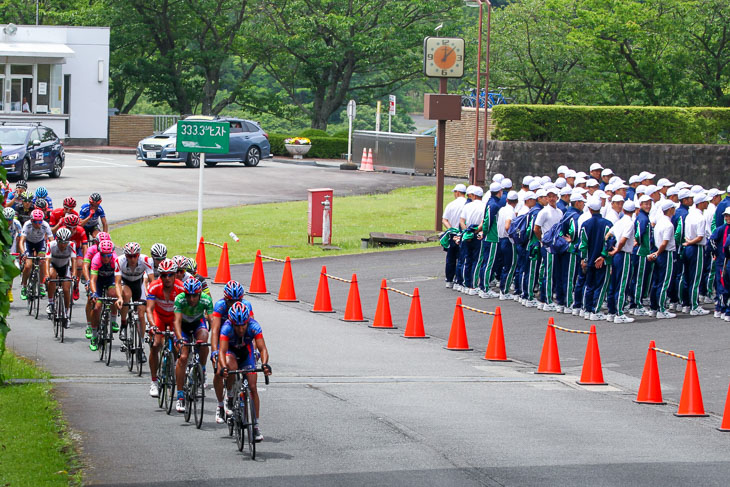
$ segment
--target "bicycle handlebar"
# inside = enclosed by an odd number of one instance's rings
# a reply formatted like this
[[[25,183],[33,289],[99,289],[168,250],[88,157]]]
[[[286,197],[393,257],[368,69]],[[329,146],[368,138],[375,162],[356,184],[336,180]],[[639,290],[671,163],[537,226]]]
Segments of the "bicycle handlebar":
[[[249,367],[242,369],[233,370],[226,373],[233,374],[237,376],[244,374],[261,372],[265,372],[267,368],[269,372],[272,373],[272,368],[267,364],[262,364],[262,367],[258,368],[253,368]],[[269,383],[269,375],[264,375],[266,385],[270,384]]]
[[[206,342],[198,342],[194,343],[188,342],[181,342],[180,345],[184,347],[193,347],[198,346],[202,347],[206,346],[210,346],[210,343]]]
[[[113,303],[117,301],[118,299],[119,298],[103,296],[100,296],[95,299],[97,300],[106,303]]]
[[[123,306],[139,306],[148,304],[145,302],[147,301],[132,301],[128,302],[125,302],[124,301]]]
[[[61,278],[51,279],[47,279],[47,282],[64,282],[75,281],[76,279],[72,277],[73,278]]]

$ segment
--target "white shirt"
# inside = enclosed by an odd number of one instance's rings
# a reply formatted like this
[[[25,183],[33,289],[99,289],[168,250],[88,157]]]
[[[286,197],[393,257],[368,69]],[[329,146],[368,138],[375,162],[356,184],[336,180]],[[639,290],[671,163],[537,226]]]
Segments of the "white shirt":
[[[674,239],[674,235],[675,229],[670,219],[661,211],[657,218],[657,222],[654,228],[654,242],[656,247],[659,248],[665,239],[668,241],[667,247],[664,249],[667,251],[675,251],[676,247]]]
[[[621,216],[612,208],[608,208],[605,213],[604,218],[605,218],[611,222],[612,224],[616,224],[621,218]]]
[[[705,220],[705,225],[706,231],[705,236],[708,238],[712,235],[712,224],[714,223],[716,207],[710,203],[707,209],[704,210],[703,216]]]
[[[23,226],[22,230],[21,235],[25,237],[27,241],[35,244],[40,242],[46,238],[53,239],[53,234],[49,225],[46,221],[43,221],[40,227],[37,228],[32,225],[32,220],[27,220]]]
[[[516,213],[514,208],[508,203],[504,207],[499,210],[497,220],[497,229],[499,238],[508,238],[506,227],[507,221],[512,221],[516,217]]]
[[[459,220],[462,208],[466,202],[466,197],[460,196],[448,204],[445,209],[443,213],[443,218],[449,221],[450,227],[454,228],[458,228],[459,224]]]
[[[531,208],[528,207],[524,205],[516,211],[517,216],[521,216],[528,213]]]
[[[615,236],[617,243],[621,241],[622,238],[627,238],[626,242],[620,251],[627,253],[631,253],[635,244],[635,231],[632,218],[624,214],[621,218],[616,221],[610,231]]]
[[[586,212],[584,210],[584,213],[578,218],[577,223],[578,228],[576,230],[576,234],[578,235],[582,226],[586,221],[592,217],[592,215],[590,211]],[[587,205],[585,205],[585,209],[589,209]]]
[[[559,223],[563,215],[563,213],[557,208],[547,205],[537,214],[535,221],[535,225],[540,227],[543,235],[555,225]]]
[[[461,212],[460,218],[464,219],[467,228],[472,225],[481,225],[484,219],[485,203],[483,200],[473,200],[472,202],[464,205]]]
[[[520,209],[521,211],[524,206],[524,199],[525,195],[528,191],[524,189],[520,189],[517,193],[518,197],[518,202],[515,208],[516,213],[519,215]]]
[[[652,207],[649,213],[649,220],[651,224],[656,225],[657,222],[659,217],[664,213],[656,202],[652,202]]]
[[[17,246],[17,237],[19,237],[22,231],[22,226],[18,220],[14,219],[10,224],[9,229],[11,235],[12,241],[12,245],[9,253],[18,253]]]
[[[685,220],[685,239],[691,240],[701,236],[702,240],[696,245],[703,246],[706,244],[706,221],[701,211],[694,206],[689,209],[688,215]]]
[[[70,264],[72,255],[74,258],[76,254],[76,247],[74,242],[69,242],[64,250],[61,250],[58,244],[58,241],[54,240],[49,246],[48,255],[52,264],[57,267],[65,266]],[[66,276],[58,276],[61,277],[68,277]]]

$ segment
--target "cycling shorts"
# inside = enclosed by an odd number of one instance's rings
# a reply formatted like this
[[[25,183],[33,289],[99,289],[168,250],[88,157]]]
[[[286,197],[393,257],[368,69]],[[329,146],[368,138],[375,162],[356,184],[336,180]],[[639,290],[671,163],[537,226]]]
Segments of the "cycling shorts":
[[[85,251],[83,248],[79,247],[77,247],[76,252],[76,256],[81,258],[83,260],[85,252]],[[77,265],[77,267],[81,267],[81,263],[83,262],[79,262]]]
[[[29,255],[36,255],[47,252],[46,240],[44,239],[39,242],[34,243],[27,240],[25,242],[25,248]]]
[[[105,277],[97,276],[97,291],[101,296],[100,292],[106,292],[107,289],[115,287],[115,281],[114,276],[109,277]]]
[[[142,296],[142,290],[143,278],[136,281],[131,281],[126,279],[122,276],[122,281],[123,285],[128,287],[132,293],[132,301],[139,301]]]
[[[237,365],[239,369],[250,367],[250,368],[254,368],[256,364],[256,358],[253,352],[253,344],[249,344],[246,348],[241,349],[229,350],[226,354],[236,357]]]
[[[184,340],[191,343],[195,341],[195,335],[198,330],[202,329],[209,330],[204,319],[196,321],[192,322],[188,322],[182,321],[181,326],[182,335]]]
[[[153,312],[154,320],[154,325],[158,330],[162,332],[167,331],[173,331],[174,327],[174,318],[171,318],[168,320],[161,319],[158,313]]]
[[[51,267],[56,271],[58,278],[69,278],[71,277],[70,268],[70,263],[66,265],[62,266],[58,266],[52,263],[51,262]]]

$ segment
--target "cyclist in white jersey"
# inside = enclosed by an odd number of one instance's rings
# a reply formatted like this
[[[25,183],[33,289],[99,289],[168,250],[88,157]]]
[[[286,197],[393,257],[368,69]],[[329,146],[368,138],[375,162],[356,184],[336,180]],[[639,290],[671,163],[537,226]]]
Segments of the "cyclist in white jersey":
[[[143,290],[145,297],[148,284],[154,280],[153,263],[151,258],[142,254],[140,244],[136,242],[129,242],[124,247],[124,255],[117,258],[115,268],[115,279],[117,284],[121,286],[124,302],[137,301],[142,300]],[[142,337],[145,327],[145,305],[137,306],[138,318],[138,331]],[[122,308],[122,317],[119,337],[123,342],[126,338],[127,305]]]
[[[31,213],[31,219],[25,222],[22,229],[19,244],[19,251],[27,255],[32,256],[44,257],[47,249],[46,239],[53,241],[54,237],[48,223],[44,221],[44,213],[40,210],[33,210]],[[21,299],[26,300],[26,285],[31,272],[32,262],[30,259],[26,259],[22,276]],[[47,261],[44,260],[40,266],[40,279],[41,283],[45,282],[45,278],[48,274],[48,268]],[[40,289],[41,296],[45,296],[46,292],[45,285],[41,284]]]
[[[73,269],[75,269],[76,261],[76,252],[75,243],[71,241],[71,232],[66,228],[60,228],[56,235],[56,239],[50,244],[46,259],[50,261],[50,267],[49,276],[51,280],[59,278],[71,278]],[[47,307],[47,313],[52,313],[54,305],[55,282],[48,282],[48,291],[49,303]],[[67,310],[69,309],[71,296],[71,281],[62,283],[65,305]]]

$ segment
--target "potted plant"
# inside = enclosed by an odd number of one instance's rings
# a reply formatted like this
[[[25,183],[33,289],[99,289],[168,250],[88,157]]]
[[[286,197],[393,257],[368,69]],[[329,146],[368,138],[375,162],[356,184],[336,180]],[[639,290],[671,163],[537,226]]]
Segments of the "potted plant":
[[[293,158],[298,159],[302,159],[304,154],[305,156],[311,148],[311,143],[310,139],[303,137],[292,137],[284,140],[285,147],[287,151],[291,154]]]

